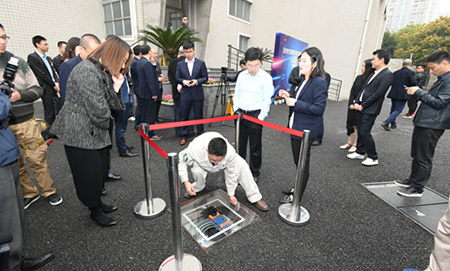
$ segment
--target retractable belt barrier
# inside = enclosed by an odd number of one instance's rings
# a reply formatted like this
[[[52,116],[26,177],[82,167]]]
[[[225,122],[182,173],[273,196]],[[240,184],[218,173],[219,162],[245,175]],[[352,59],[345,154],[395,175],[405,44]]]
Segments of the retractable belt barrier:
[[[183,253],[181,230],[181,217],[179,196],[180,194],[180,184],[178,180],[178,158],[176,153],[169,154],[160,147],[148,136],[148,132],[157,130],[188,126],[233,120],[237,120],[236,135],[236,149],[239,145],[239,129],[241,118],[282,132],[284,132],[302,138],[302,142],[299,160],[299,164],[297,168],[297,177],[295,181],[294,202],[290,204],[280,206],[279,211],[280,218],[288,224],[296,226],[305,224],[309,219],[309,214],[303,207],[299,206],[299,201],[304,170],[309,137],[309,131],[303,132],[268,122],[240,113],[234,115],[205,119],[184,121],[150,125],[146,124],[141,124],[139,130],[141,137],[145,178],[146,180],[146,200],[138,203],[135,209],[135,213],[140,217],[146,218],[155,216],[153,202],[156,200],[151,198],[150,153],[149,146],[152,146],[166,161],[169,176],[172,213],[172,218],[173,234],[175,249],[175,254],[166,259],[161,265],[159,271],[172,270],[179,271],[196,270],[202,270],[202,264],[192,255]]]

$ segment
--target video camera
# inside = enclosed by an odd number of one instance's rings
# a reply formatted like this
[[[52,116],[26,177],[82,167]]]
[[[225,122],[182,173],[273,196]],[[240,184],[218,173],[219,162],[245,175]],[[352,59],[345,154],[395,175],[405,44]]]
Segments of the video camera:
[[[221,78],[224,78],[226,81],[227,75],[227,69],[228,71],[227,67],[221,67]]]
[[[0,81],[0,91],[4,94],[10,97],[12,92],[11,89],[15,87],[13,83],[18,67],[18,65],[19,59],[15,58],[16,57],[11,57],[7,65],[3,74],[4,81]]]

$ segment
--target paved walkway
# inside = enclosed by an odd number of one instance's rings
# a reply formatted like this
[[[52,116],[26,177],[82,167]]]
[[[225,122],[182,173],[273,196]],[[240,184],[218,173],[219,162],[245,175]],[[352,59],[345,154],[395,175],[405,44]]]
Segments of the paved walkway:
[[[261,220],[216,244],[207,253],[183,230],[184,252],[195,255],[201,262],[204,270],[270,270],[401,270],[407,267],[425,269],[433,244],[433,236],[364,188],[360,183],[389,181],[407,176],[410,170],[411,160],[409,156],[412,127],[411,120],[399,119],[397,129],[387,133],[379,125],[387,117],[390,101],[385,103],[382,115],[377,119],[373,132],[381,165],[371,168],[363,167],[360,161],[347,160],[345,152],[337,147],[346,142],[345,127],[346,102],[328,102],[325,118],[325,136],[323,145],[312,149],[311,176],[302,204],[311,214],[310,223],[302,227],[293,227],[281,221],[277,216],[278,200],[282,197],[281,190],[292,186],[295,174],[295,169],[291,153],[289,136],[267,128],[263,129],[263,166],[259,186],[264,197],[272,209],[264,214],[247,202],[243,191],[238,189],[237,199],[260,215]],[[35,255],[51,250],[56,253],[56,258],[41,270],[158,270],[159,265],[174,252],[172,238],[171,216],[168,212],[152,220],[140,220],[133,215],[133,209],[137,202],[144,199],[144,189],[142,155],[132,158],[120,158],[115,147],[112,151],[112,170],[123,176],[123,181],[106,183],[109,194],[104,199],[104,203],[117,205],[120,209],[111,216],[118,221],[117,227],[101,228],[89,219],[88,210],[77,200],[69,167],[60,140],[56,140],[50,147],[48,154],[49,166],[57,189],[65,200],[60,206],[52,207],[42,198],[25,211],[25,251],[27,255]],[[432,176],[428,186],[439,193],[450,195],[448,156],[450,152],[450,138],[447,132],[439,142]],[[162,198],[170,205],[168,177],[164,159],[152,151],[151,163],[154,196]],[[157,143],[168,152],[179,152],[182,148],[172,129],[159,132],[166,137]],[[287,109],[285,105],[272,106],[267,120],[285,126],[287,119]],[[223,133],[232,142],[234,138],[234,127],[231,121],[227,126],[214,125],[205,129]],[[130,128],[126,135],[127,143],[140,151],[140,136]],[[225,190],[225,185],[216,176],[210,177],[206,192],[220,188]],[[43,116],[41,102],[35,104],[38,118]]]

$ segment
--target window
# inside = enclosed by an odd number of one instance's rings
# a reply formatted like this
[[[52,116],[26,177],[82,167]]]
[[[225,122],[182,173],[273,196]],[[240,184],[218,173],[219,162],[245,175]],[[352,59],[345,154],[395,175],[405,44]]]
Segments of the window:
[[[129,0],[121,0],[114,2],[108,3],[103,5],[104,22],[105,22],[106,35],[114,35],[121,36],[132,35],[132,31],[130,13],[130,5]]]
[[[244,51],[244,52],[248,49],[249,41],[250,37],[241,35],[239,35],[239,50]]]
[[[248,21],[250,21],[250,10],[252,3],[251,1],[245,0],[229,0],[229,15]]]

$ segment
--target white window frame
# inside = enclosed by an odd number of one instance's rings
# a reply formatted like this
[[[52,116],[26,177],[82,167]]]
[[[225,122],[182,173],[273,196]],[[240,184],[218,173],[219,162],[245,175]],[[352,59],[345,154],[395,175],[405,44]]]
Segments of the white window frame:
[[[246,34],[242,33],[239,32],[238,35],[237,44],[236,49],[237,47],[240,51],[241,49],[240,47],[239,49],[240,43],[240,39],[241,35],[243,37],[245,37],[249,39],[249,45],[248,43],[249,47],[246,49],[250,48],[250,43],[251,35]],[[245,53],[245,50],[241,50],[244,51]]]
[[[248,21],[242,18],[240,18],[230,14],[230,1],[237,1],[235,0],[228,0],[227,7],[227,15],[228,17],[241,22],[251,25],[251,21]],[[253,1],[249,0],[242,0],[249,3],[252,5],[253,5]],[[251,14],[250,12],[250,16],[251,18]]]
[[[130,13],[129,17],[121,17],[122,19],[125,18],[129,18],[130,20],[131,31],[131,35],[122,35],[118,37],[120,37],[124,40],[129,41],[133,41],[137,39],[138,37],[137,28],[136,17],[137,19],[135,6],[135,0],[129,0],[129,7]],[[123,11],[122,2],[122,0],[105,0],[101,2],[102,6],[103,24],[104,27],[105,35],[108,35],[106,28],[106,24],[107,20],[105,19],[104,8],[105,5],[110,4],[117,2],[121,2],[121,11]],[[107,21],[114,21],[114,17],[113,19]]]

